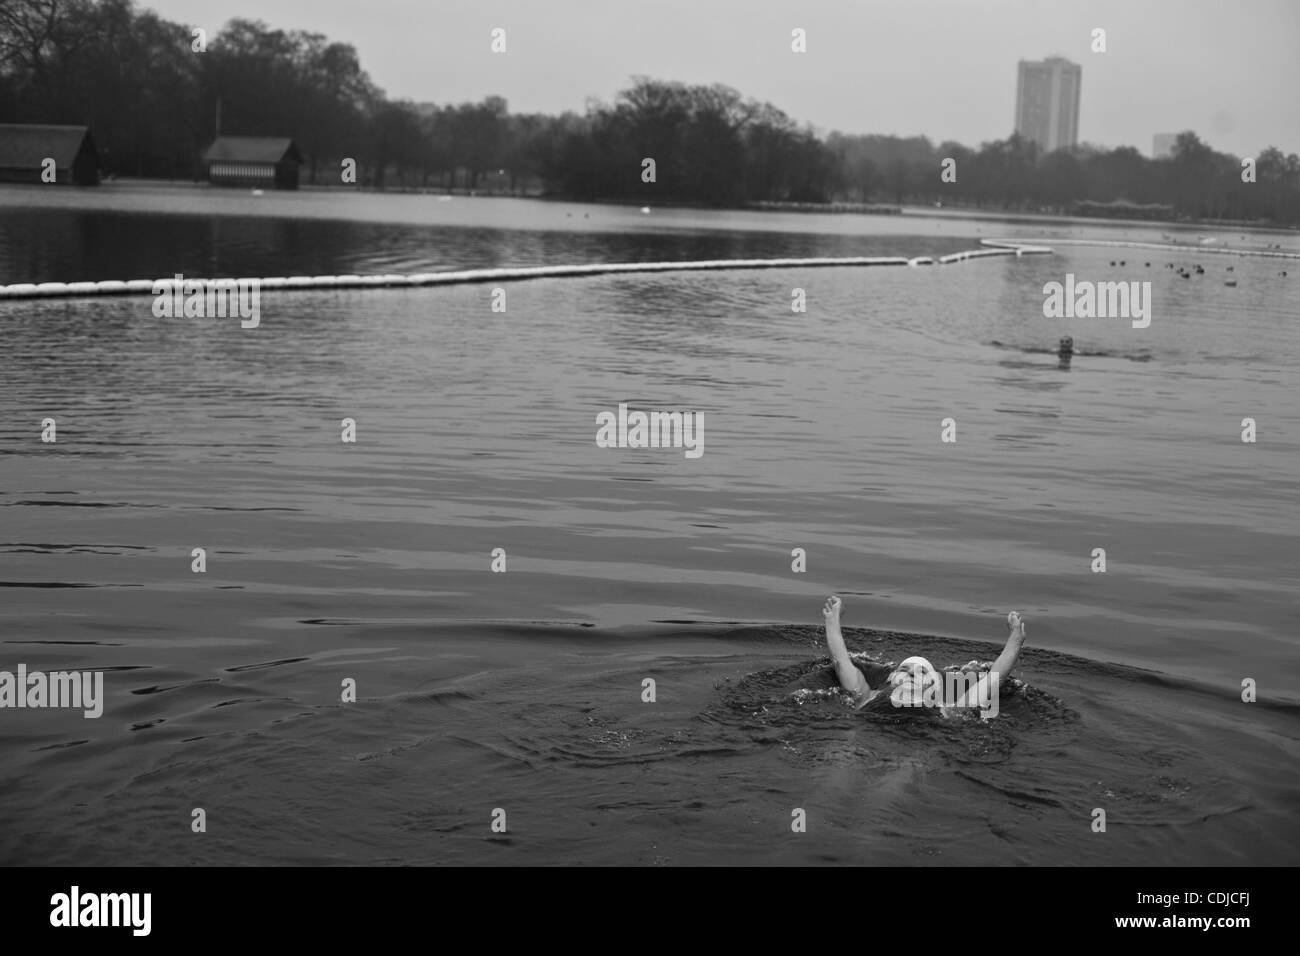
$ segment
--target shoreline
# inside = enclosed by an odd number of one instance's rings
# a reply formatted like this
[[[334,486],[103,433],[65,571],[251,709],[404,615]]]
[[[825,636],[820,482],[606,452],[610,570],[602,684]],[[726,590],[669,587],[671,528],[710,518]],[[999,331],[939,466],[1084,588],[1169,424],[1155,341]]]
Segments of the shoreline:
[[[43,209],[90,209],[105,208],[93,198],[149,193],[159,195],[183,193],[243,201],[290,198],[296,195],[324,195],[408,198],[431,198],[440,202],[486,199],[637,210],[644,205],[634,200],[581,200],[552,195],[469,192],[437,189],[377,189],[354,187],[306,185],[296,190],[267,190],[255,197],[249,189],[213,186],[203,181],[129,178],[101,182],[97,187],[66,187],[54,190],[38,184],[0,183],[0,207]],[[794,203],[765,201],[722,207],[677,203],[649,207],[655,212],[780,213],[800,216],[883,216],[898,220],[940,220],[1099,227],[1241,232],[1295,236],[1300,234],[1300,224],[1265,225],[1234,220],[1191,220],[1131,219],[961,207],[932,208],[928,206],[863,203]],[[190,209],[180,214],[254,215],[253,209]],[[116,210],[146,214],[177,214],[175,209]],[[9,197],[39,196],[45,201],[9,202]],[[311,215],[303,218],[353,218],[345,215],[330,216]]]

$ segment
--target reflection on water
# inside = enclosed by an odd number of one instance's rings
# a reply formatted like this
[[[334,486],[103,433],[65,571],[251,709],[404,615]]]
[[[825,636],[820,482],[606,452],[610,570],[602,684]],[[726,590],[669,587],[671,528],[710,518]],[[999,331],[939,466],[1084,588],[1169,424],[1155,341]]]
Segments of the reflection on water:
[[[118,211],[16,209],[0,218],[0,282],[152,278],[176,274],[206,277],[410,273],[468,268],[605,262],[875,255],[897,254],[898,240],[895,236],[788,234],[772,232],[703,232],[684,229],[572,232],[556,216],[546,229],[455,227],[329,220],[205,217],[191,215],[145,216]],[[971,247],[969,238],[924,236],[907,243],[909,250],[937,255]]]

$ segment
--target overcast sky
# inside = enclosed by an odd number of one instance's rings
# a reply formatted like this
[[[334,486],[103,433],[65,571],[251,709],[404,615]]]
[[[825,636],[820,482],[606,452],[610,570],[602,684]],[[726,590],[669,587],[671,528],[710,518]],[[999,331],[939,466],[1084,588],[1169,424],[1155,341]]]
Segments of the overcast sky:
[[[1251,156],[1268,144],[1300,154],[1300,0],[775,0],[211,0],[136,0],[169,19],[215,30],[235,15],[262,20],[275,27],[316,31],[356,46],[367,73],[390,97],[445,103],[502,95],[513,112],[581,111],[588,96],[609,101],[634,73],[691,83],[724,83],[827,131],[921,134],[975,145],[1013,131],[1016,61],[1061,54],[1083,66],[1079,139],[1110,147],[1129,144],[1150,155],[1152,134],[1192,129],[1218,150]],[[490,53],[490,30],[498,26],[507,30],[507,53]],[[807,30],[808,53],[792,54],[789,39],[795,26]],[[1092,53],[1090,34],[1096,26],[1107,30],[1107,53]]]

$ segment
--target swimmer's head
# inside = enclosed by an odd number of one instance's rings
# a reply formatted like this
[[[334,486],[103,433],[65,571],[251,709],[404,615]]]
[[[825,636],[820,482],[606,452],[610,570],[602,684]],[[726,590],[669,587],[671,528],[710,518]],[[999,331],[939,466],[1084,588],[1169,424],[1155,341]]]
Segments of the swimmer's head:
[[[902,704],[922,704],[926,697],[935,698],[939,693],[940,675],[928,660],[918,655],[903,660],[889,676],[889,683],[892,689],[891,697]]]
[[[1059,351],[1062,356],[1071,355],[1073,352],[1073,339],[1069,336],[1063,336],[1059,342]]]

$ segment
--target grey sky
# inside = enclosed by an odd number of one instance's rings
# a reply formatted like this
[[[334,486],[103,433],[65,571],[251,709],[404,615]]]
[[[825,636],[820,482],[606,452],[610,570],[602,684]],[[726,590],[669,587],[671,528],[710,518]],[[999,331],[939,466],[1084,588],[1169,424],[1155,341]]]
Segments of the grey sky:
[[[354,44],[371,78],[392,97],[446,103],[502,95],[515,112],[581,111],[588,96],[608,100],[636,73],[692,83],[724,83],[827,131],[921,134],[974,145],[1012,132],[1017,60],[1059,54],[1083,65],[1080,139],[1107,146],[1132,145],[1149,155],[1153,133],[1193,129],[1217,149],[1250,156],[1268,144],[1300,154],[1300,2],[1293,0],[695,0],[219,0],[137,0],[170,19],[215,29],[235,15],[262,20],[278,28],[311,30]],[[497,26],[507,29],[508,53],[491,54],[489,31]],[[808,53],[790,52],[790,32],[796,26],[808,31]],[[1092,28],[1107,29],[1107,53],[1090,52]]]

